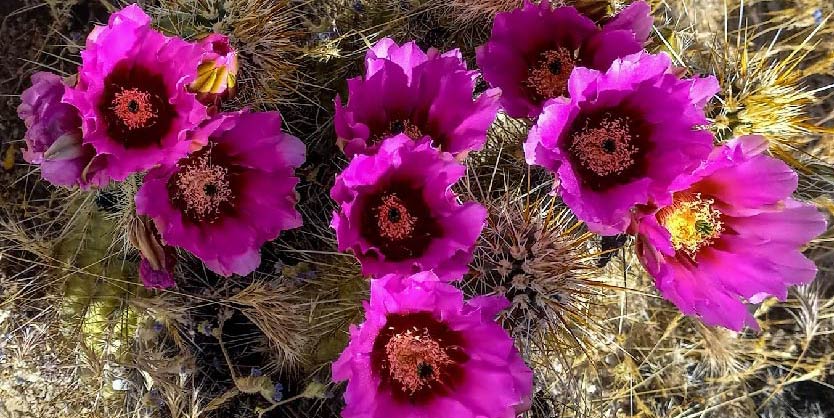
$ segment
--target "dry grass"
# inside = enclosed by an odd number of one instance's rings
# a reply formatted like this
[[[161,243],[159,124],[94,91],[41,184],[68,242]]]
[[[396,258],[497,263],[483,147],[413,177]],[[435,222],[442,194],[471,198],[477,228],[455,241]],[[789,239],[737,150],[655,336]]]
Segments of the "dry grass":
[[[127,382],[127,371],[118,364],[129,355],[135,317],[125,304],[133,286],[122,274],[121,264],[113,263],[107,254],[112,242],[109,238],[115,228],[92,209],[90,197],[58,190],[43,190],[41,184],[30,184],[21,200],[5,201],[0,210],[5,213],[0,226],[0,290],[0,308],[6,315],[0,326],[8,337],[0,339],[0,371],[5,377],[1,391],[7,412],[22,411],[39,416],[59,414],[73,416],[120,416],[127,413],[125,406],[128,395],[120,389],[123,382]],[[46,191],[48,198],[37,198]]]
[[[794,15],[794,20],[787,20],[782,15],[758,22],[763,16],[737,2],[725,2],[722,13],[705,18],[691,5],[676,17],[667,5],[667,24],[659,27],[660,41],[656,46],[672,55],[678,63],[694,73],[715,74],[723,88],[714,102],[710,114],[714,122],[714,129],[720,141],[743,135],[762,135],[769,139],[771,152],[791,165],[803,177],[799,192],[807,198],[814,199],[829,193],[834,185],[831,169],[830,143],[833,131],[827,116],[834,80],[829,75],[834,65],[834,56],[825,52],[830,44],[831,25],[827,16],[822,16],[812,25],[800,24],[801,15]],[[704,26],[714,28],[706,33],[699,30]]]
[[[464,25],[481,24],[485,24],[489,25],[496,14],[503,12],[507,12],[522,6],[524,2],[520,0],[490,0],[478,2],[474,2],[463,0],[452,0],[447,3],[448,12],[455,20]]]

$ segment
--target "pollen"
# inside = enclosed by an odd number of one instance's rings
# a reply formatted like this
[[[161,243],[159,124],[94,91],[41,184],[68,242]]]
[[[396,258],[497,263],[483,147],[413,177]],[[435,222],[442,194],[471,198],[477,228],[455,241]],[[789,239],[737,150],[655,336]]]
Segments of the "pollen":
[[[158,115],[152,105],[150,95],[135,88],[125,89],[115,94],[111,109],[128,129],[131,130],[149,126]]]
[[[529,69],[526,85],[540,98],[545,99],[567,95],[567,83],[576,62],[571,51],[561,47],[554,50],[549,50],[542,53],[536,64]]]
[[[386,131],[373,137],[373,142],[379,142],[399,134],[404,134],[413,140],[421,139],[424,135],[420,128],[415,124],[409,120],[395,120],[390,122]]]
[[[607,176],[621,173],[635,164],[635,157],[639,150],[635,143],[636,136],[632,132],[630,119],[626,117],[617,117],[606,114],[599,123],[592,127],[587,120],[585,126],[573,134],[569,149],[572,154],[578,159],[583,166],[599,176]]]
[[[443,348],[440,343],[430,337],[409,330],[403,333],[394,335],[388,342],[385,347],[391,377],[399,383],[407,393],[413,394],[426,387],[431,383],[439,380],[442,369],[453,362]]]
[[[720,235],[723,229],[720,217],[721,213],[713,207],[714,201],[710,199],[703,199],[700,194],[676,196],[673,205],[661,210],[658,215],[660,222],[670,233],[673,247],[678,251],[682,251],[693,258],[701,248],[711,245]]]
[[[224,203],[230,202],[233,196],[228,176],[228,168],[212,164],[208,153],[204,153],[196,158],[188,162],[186,166],[182,167],[176,180],[177,189],[181,199],[185,204],[186,210],[195,220],[212,222],[218,218],[220,206]]]
[[[381,204],[375,208],[375,215],[381,236],[393,240],[400,240],[408,237],[413,233],[417,218],[411,214],[400,198],[392,194],[384,197]]]

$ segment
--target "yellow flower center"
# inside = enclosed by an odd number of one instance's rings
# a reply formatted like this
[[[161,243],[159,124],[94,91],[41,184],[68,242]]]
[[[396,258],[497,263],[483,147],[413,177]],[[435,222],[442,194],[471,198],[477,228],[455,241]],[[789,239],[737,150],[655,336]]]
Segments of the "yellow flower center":
[[[670,232],[672,244],[676,251],[682,251],[692,257],[702,248],[712,244],[720,235],[723,230],[723,226],[720,217],[721,213],[713,207],[714,201],[710,199],[703,199],[699,193],[691,196],[676,196],[674,203],[670,206],[661,210],[658,215],[659,222]]]

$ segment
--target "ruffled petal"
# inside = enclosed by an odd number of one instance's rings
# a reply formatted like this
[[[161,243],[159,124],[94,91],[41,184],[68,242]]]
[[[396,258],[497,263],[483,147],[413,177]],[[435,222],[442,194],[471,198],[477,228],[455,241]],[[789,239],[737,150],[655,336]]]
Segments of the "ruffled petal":
[[[32,85],[21,94],[22,103],[17,107],[18,115],[24,122],[27,128],[25,136],[26,148],[23,152],[24,159],[30,163],[40,165],[41,176],[50,183],[61,186],[78,186],[83,189],[105,185],[110,179],[102,173],[108,165],[104,155],[97,159],[95,150],[91,145],[82,143],[81,118],[78,109],[74,106],[61,102],[67,87],[58,75],[39,71],[31,76]]]
[[[611,31],[626,30],[634,33],[635,39],[639,41],[641,44],[647,41],[653,25],[653,18],[651,14],[651,8],[648,3],[641,1],[637,1],[632,3],[620,12],[609,22],[604,27],[604,31]]]
[[[176,196],[176,190],[167,186],[173,176],[181,174],[189,177],[190,169],[201,154],[197,153],[175,165],[162,166],[152,169],[145,177],[142,186],[135,197],[137,213],[151,217],[166,244],[186,249],[201,259],[208,268],[223,276],[245,275],[256,269],[260,263],[260,246],[277,237],[283,231],[301,226],[302,219],[295,207],[296,202],[295,185],[299,182],[292,171],[304,161],[304,146],[298,139],[282,132],[280,115],[276,112],[254,113],[240,112],[219,115],[196,133],[203,138],[206,144],[203,150],[209,150],[220,171],[235,174],[229,185],[236,198],[232,208],[221,213],[210,223],[189,217],[182,203],[173,203],[177,199],[184,199],[187,208],[189,197]]]
[[[348,380],[342,417],[385,418],[389,417],[420,418],[453,416],[457,418],[509,418],[525,412],[530,406],[534,376],[515,348],[512,339],[502,327],[493,320],[498,310],[510,304],[504,297],[483,297],[465,302],[461,290],[441,281],[433,272],[422,272],[411,276],[390,275],[371,281],[371,302],[366,305],[366,320],[359,327],[351,326],[349,343],[333,366],[333,376],[336,381]],[[413,332],[415,328],[399,330],[395,321],[389,319],[395,316],[426,315],[420,318],[430,318],[426,329],[445,329],[446,336],[459,342],[455,347],[455,352],[463,352],[457,358],[461,378],[443,382],[445,389],[416,399],[403,394],[395,395],[390,383],[395,379],[371,360],[380,346],[387,347],[387,340],[376,341],[383,337],[382,330],[404,336],[406,332]],[[432,339],[432,334],[421,337],[426,341]]]
[[[556,191],[577,216],[594,232],[609,235],[625,232],[631,222],[632,211],[636,205],[668,204],[672,195],[672,185],[680,177],[695,170],[712,150],[712,137],[708,132],[695,130],[697,126],[707,121],[704,112],[691,92],[691,81],[678,79],[668,73],[672,61],[664,54],[653,55],[641,52],[614,61],[606,72],[580,68],[574,70],[568,83],[570,98],[556,99],[547,102],[524,146],[527,163],[539,165],[557,174]],[[589,151],[593,157],[594,144],[585,145],[591,149],[572,148],[575,132],[589,129],[590,124],[599,123],[600,114],[628,123],[625,141],[640,141],[639,148],[623,160],[624,167],[618,172],[599,174],[583,158]]]
[[[335,105],[335,126],[338,137],[338,144],[349,158],[357,154],[374,154],[384,138],[404,132],[416,141],[428,135],[442,151],[465,155],[468,151],[480,149],[486,140],[486,133],[497,112],[498,92],[493,90],[480,95],[477,100],[473,99],[477,72],[468,70],[459,51],[453,50],[442,54],[435,50],[424,52],[413,42],[400,46],[387,37],[377,42],[367,53],[365,76],[348,80],[348,104],[342,105],[338,96]]]
[[[658,289],[662,295],[677,305],[683,313],[701,317],[705,323],[740,331],[745,325],[757,330],[758,326],[744,302],[756,303],[770,296],[785,300],[790,285],[810,283],[816,277],[817,269],[813,262],[801,253],[800,248],[827,229],[825,219],[813,206],[789,198],[797,186],[796,174],[783,162],[764,154],[768,144],[760,137],[741,137],[715,149],[704,163],[675,186],[680,188],[674,199],[696,199],[718,215],[715,221],[721,228],[716,235],[698,243],[697,251],[675,253],[669,240],[672,235],[658,223],[656,217],[664,209],[648,211],[637,218],[631,230],[638,234],[638,252],[641,262],[655,278]]]
[[[451,191],[451,185],[464,175],[465,167],[456,161],[451,154],[438,151],[427,138],[416,142],[403,133],[383,141],[375,155],[357,155],[336,179],[330,195],[339,205],[339,210],[335,211],[331,225],[335,229],[339,250],[352,252],[360,262],[364,274],[378,277],[390,273],[409,274],[431,269],[444,280],[458,280],[468,269],[477,239],[484,226],[487,211],[480,205],[473,202],[462,205]],[[411,214],[409,206],[400,208],[397,216],[406,216],[412,219],[405,236],[385,245],[381,234],[375,238],[365,225],[369,222],[376,223],[372,228],[381,228],[379,219],[368,221],[369,212],[377,209],[369,199],[380,199],[384,196],[396,196],[403,193],[409,194],[408,199],[419,199],[414,205],[425,208],[427,213],[419,216]],[[388,191],[392,184],[408,184],[408,191]],[[408,234],[420,234],[423,227],[433,230],[423,239]],[[392,248],[397,248],[397,256],[391,253]],[[399,253],[400,246],[408,253]],[[413,244],[419,238],[423,244]]]

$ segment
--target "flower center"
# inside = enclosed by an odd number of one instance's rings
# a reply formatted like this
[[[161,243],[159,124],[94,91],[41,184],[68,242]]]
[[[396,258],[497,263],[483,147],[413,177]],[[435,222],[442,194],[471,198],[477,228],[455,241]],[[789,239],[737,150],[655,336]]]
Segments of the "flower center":
[[[129,60],[124,60],[117,63],[103,81],[104,88],[100,100],[97,104],[97,115],[102,119],[109,138],[120,143],[126,148],[144,148],[161,145],[169,134],[178,116],[177,108],[171,104],[169,98],[170,84],[175,82],[169,74],[166,78],[164,69],[152,69],[139,65]]]
[[[412,329],[403,333],[395,334],[388,342],[385,347],[391,377],[400,384],[407,393],[412,394],[427,387],[431,383],[437,381],[439,376],[435,373],[453,362],[438,342],[429,336],[416,333]]]
[[[536,95],[538,99],[545,99],[567,95],[567,83],[571,73],[576,64],[573,53],[566,48],[558,47],[557,49],[549,50],[541,53],[537,62],[529,69],[526,84],[529,89]]]
[[[693,258],[701,248],[711,245],[721,234],[723,230],[720,211],[713,208],[714,199],[703,199],[700,194],[676,196],[673,204],[661,210],[657,215],[659,222],[670,232],[672,244],[676,251],[682,251]]]
[[[218,219],[223,208],[232,204],[234,194],[231,185],[229,172],[227,168],[212,161],[210,149],[204,149],[193,154],[184,161],[178,163],[179,171],[169,180],[169,187],[173,188],[173,199],[189,218],[196,222],[203,222],[212,223]]]
[[[404,204],[402,200],[395,195],[391,194],[382,198],[382,203],[376,209],[376,214],[380,235],[391,240],[400,240],[408,237],[414,232],[414,228],[417,220],[416,217],[409,213],[408,209]]]
[[[424,135],[419,127],[409,120],[404,119],[402,120],[395,120],[390,122],[386,130],[380,134],[377,135],[372,138],[372,142],[375,143],[383,141],[388,138],[395,136],[399,134],[404,134],[414,140],[421,139]]]
[[[573,132],[569,150],[586,169],[601,177],[622,173],[635,164],[635,155],[639,150],[635,143],[635,136],[631,128],[632,123],[629,117],[617,117],[606,113],[598,123],[592,124],[590,120],[586,120],[582,128]]]
[[[371,373],[379,377],[380,389],[388,391],[396,401],[414,405],[427,403],[436,396],[446,394],[464,380],[464,365],[470,358],[465,349],[466,342],[460,332],[453,330],[445,323],[435,318],[431,312],[412,312],[410,313],[389,313],[386,318],[386,323],[374,340],[370,356]]]
[[[150,95],[146,92],[142,92],[137,88],[129,88],[116,93],[112,103],[111,109],[118,117],[128,130],[132,130],[149,126],[157,116],[150,99]]]
[[[398,179],[384,185],[375,193],[367,195],[362,201],[360,224],[361,236],[375,247],[375,254],[383,256],[387,261],[400,261],[422,256],[433,241],[444,238],[443,228],[434,217],[432,210],[424,198],[421,183],[410,180]]]

